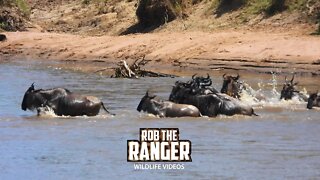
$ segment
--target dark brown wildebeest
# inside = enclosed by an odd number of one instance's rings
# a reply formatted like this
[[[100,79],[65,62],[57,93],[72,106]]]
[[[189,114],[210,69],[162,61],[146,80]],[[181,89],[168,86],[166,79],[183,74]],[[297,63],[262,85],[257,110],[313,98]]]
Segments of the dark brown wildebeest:
[[[157,115],[160,117],[182,117],[186,116],[195,117],[200,117],[201,115],[199,111],[196,107],[192,105],[182,104],[178,104],[168,101],[164,101],[158,98],[154,95],[149,95],[148,90],[145,95],[141,100],[137,108],[137,111],[141,112],[142,111],[153,114],[153,115]]]
[[[240,98],[240,94],[243,89],[243,88],[242,84],[238,81],[240,77],[239,73],[237,76],[233,76],[229,75],[227,77],[225,73],[223,76],[223,84],[220,92],[228,95],[235,98]]]
[[[289,81],[288,82],[286,75],[285,78],[285,82],[281,91],[281,94],[280,99],[289,100],[295,97],[299,98],[300,100],[307,101],[308,98],[306,96],[296,89],[296,84],[297,86],[298,82],[293,82],[295,76],[293,75],[291,80]]]
[[[237,76],[233,76],[229,75],[227,77],[225,73],[223,76],[223,84],[220,92],[228,95],[235,98],[240,99],[242,94],[244,91],[249,95],[255,99],[253,100],[259,101],[266,100],[266,98],[261,92],[253,90],[250,86],[245,83],[241,81],[239,81],[240,75],[238,74]]]
[[[320,107],[320,94],[318,93],[313,93],[312,95],[311,93],[308,99],[307,107],[308,109],[312,109],[314,107]]]
[[[37,110],[39,115],[44,108],[48,107],[52,109],[56,115],[60,116],[64,115],[65,116],[81,116],[85,115],[89,116],[93,116],[97,115],[102,107],[105,111],[111,114],[105,107],[103,103],[97,97],[91,96],[85,96],[74,93],[66,89],[62,88],[46,89],[48,90],[38,89],[37,90],[34,88],[34,84],[32,84],[25,93],[23,99],[21,106],[22,110],[26,111],[27,109],[32,110]]]

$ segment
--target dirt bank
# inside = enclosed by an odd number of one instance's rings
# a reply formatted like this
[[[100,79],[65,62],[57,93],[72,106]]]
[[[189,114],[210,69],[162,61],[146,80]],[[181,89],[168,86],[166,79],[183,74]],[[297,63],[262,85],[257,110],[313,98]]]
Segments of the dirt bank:
[[[147,34],[140,34],[121,36],[106,36],[96,37],[65,34],[30,32],[19,32],[5,33],[9,39],[6,42],[0,43],[0,61],[12,59],[35,60],[55,60],[63,62],[63,66],[74,69],[83,71],[92,72],[106,68],[103,72],[107,74],[112,73],[110,67],[114,67],[116,62],[120,60],[132,61],[145,55],[145,58],[151,61],[146,68],[163,72],[173,72],[178,74],[184,71],[193,70],[203,70],[207,71],[224,70],[241,70],[257,72],[270,73],[271,71],[288,73],[294,72],[312,75],[320,75],[320,38],[316,36],[309,36],[297,35],[293,33],[276,33],[235,31],[230,30],[226,31],[218,31],[209,33],[205,32],[182,32],[178,33],[166,32]]]

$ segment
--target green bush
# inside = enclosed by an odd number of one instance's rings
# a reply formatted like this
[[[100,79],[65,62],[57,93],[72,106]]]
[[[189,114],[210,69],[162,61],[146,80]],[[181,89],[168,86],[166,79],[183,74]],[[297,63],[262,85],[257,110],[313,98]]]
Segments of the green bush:
[[[8,25],[6,22],[0,22],[0,29],[3,30],[7,29]]]
[[[29,16],[30,14],[30,8],[28,4],[25,0],[15,0],[15,2],[18,7],[25,15]]]
[[[82,4],[84,5],[88,5],[90,2],[90,0],[82,0]]]
[[[17,7],[25,17],[28,17],[29,16],[31,11],[29,6],[27,2],[24,0],[0,0],[0,5],[3,7]]]
[[[230,12],[236,10],[240,8],[244,5],[246,4],[246,0],[219,0],[218,5],[217,3],[217,7],[215,11],[215,14],[219,17],[225,13]]]

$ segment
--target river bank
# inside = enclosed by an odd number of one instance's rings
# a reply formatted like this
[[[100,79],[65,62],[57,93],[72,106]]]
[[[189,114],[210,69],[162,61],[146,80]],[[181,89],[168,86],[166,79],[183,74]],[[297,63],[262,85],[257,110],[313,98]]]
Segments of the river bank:
[[[151,60],[144,68],[166,73],[180,74],[189,71],[240,71],[264,73],[276,72],[285,73],[296,73],[306,75],[320,75],[320,39],[316,36],[302,35],[291,32],[286,32],[269,33],[261,31],[225,30],[226,31],[204,32],[162,32],[147,34],[138,34],[122,36],[85,36],[65,34],[33,32],[17,32],[5,33],[8,39],[6,42],[0,43],[0,61],[16,59],[29,60],[52,60],[62,62],[59,66],[70,69],[87,72],[98,72],[109,75],[112,74],[112,67],[115,67],[119,60],[125,60],[131,62],[144,56],[146,60]]]

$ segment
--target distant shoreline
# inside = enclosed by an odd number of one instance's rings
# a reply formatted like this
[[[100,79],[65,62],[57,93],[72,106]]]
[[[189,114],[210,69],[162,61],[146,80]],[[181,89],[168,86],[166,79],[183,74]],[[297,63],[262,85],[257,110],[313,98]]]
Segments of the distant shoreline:
[[[314,36],[304,36],[287,33],[248,32],[229,30],[227,31],[219,31],[210,33],[206,32],[181,32],[177,33],[169,32],[165,32],[146,34],[139,34],[123,36],[104,36],[98,37],[51,33],[29,32],[10,32],[4,33],[8,37],[7,41],[0,43],[0,61],[14,59],[50,60],[59,61],[66,68],[87,72],[96,72],[100,70],[101,73],[111,75],[112,69],[119,60],[127,60],[129,63],[144,56],[150,61],[145,68],[165,73],[170,73],[178,75],[184,72],[201,71],[206,70],[217,71],[221,70],[228,71],[246,71],[262,73],[269,73],[273,71],[285,73],[296,73],[306,75],[320,75],[320,37]]]

